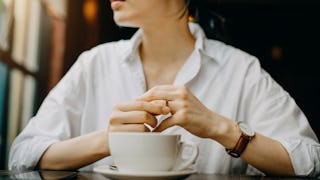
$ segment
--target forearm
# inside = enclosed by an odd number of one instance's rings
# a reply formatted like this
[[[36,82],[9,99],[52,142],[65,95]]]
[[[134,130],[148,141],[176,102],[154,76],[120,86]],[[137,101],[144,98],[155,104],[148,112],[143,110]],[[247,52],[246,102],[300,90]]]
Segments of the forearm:
[[[259,134],[257,134],[254,138],[248,145],[241,157],[243,160],[252,165],[266,174],[275,175],[294,176],[295,174],[289,155],[280,142],[269,138]]]
[[[264,136],[258,133],[256,133],[255,137],[249,142],[244,152],[242,153],[241,158],[249,164],[250,164],[256,168],[267,174],[291,176],[295,175],[294,171],[289,155],[280,142]],[[217,141],[225,147],[229,149],[234,147],[238,140],[241,134],[237,128],[234,122],[220,116],[218,116],[223,124],[222,129],[219,136],[215,135],[213,139]]]
[[[48,148],[41,158],[38,165],[40,169],[60,170],[64,170],[77,169],[101,159],[109,155],[108,140],[107,134],[107,130],[101,130],[85,135],[71,139],[59,142],[52,145]]]

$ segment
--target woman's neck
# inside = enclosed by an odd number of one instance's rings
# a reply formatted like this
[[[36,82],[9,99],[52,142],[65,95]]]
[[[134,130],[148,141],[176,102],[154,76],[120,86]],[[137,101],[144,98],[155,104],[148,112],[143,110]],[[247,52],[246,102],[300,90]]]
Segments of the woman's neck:
[[[142,28],[143,33],[142,38],[142,43],[140,47],[140,54],[141,58],[144,63],[159,65],[165,65],[169,63],[171,64],[178,61],[185,61],[189,56],[192,52],[194,48],[195,40],[190,32],[188,24],[185,19],[182,19],[178,21],[180,23],[167,21],[162,23],[157,22],[156,25],[150,26],[146,28]]]

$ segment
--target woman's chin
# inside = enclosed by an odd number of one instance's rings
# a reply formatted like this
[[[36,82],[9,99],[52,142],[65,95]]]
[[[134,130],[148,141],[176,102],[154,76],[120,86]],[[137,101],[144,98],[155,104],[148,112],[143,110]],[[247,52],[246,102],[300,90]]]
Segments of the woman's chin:
[[[116,21],[116,23],[119,27],[123,27],[134,28],[140,28],[138,26],[130,24],[131,23],[117,23]]]
[[[128,27],[138,27],[138,26],[127,18],[125,18],[122,16],[116,15],[115,13],[114,18],[115,23],[119,26]]]

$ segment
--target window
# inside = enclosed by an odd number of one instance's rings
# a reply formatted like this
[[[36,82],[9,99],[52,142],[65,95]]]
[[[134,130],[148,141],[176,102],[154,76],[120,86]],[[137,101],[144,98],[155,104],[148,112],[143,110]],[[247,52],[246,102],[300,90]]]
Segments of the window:
[[[19,132],[24,128],[39,106],[48,91],[53,85],[62,75],[62,64],[64,52],[65,16],[67,1],[63,0],[0,0],[0,169],[6,169],[8,154],[11,144]]]

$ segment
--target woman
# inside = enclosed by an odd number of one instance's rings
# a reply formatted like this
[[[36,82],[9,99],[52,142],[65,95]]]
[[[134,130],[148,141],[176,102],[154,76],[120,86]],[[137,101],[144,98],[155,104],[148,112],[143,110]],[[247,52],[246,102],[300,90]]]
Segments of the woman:
[[[108,157],[110,153],[107,141],[109,132],[122,131],[147,132],[151,130],[166,133],[181,133],[184,139],[189,139],[197,143],[200,149],[200,154],[195,166],[200,173],[259,174],[319,176],[320,166],[319,161],[320,145],[306,118],[290,96],[261,68],[257,59],[239,50],[217,41],[207,39],[199,26],[188,22],[188,5],[198,1],[170,0],[110,0],[116,23],[122,26],[139,27],[140,29],[130,40],[104,44],[82,54],[74,65],[62,80],[50,93],[43,103],[37,114],[15,141],[12,147],[10,157],[10,168],[15,169],[32,169],[37,167],[41,169],[89,169],[93,166],[104,165],[110,161]],[[169,116],[157,116],[171,112]],[[248,129],[240,128],[244,126]]]

